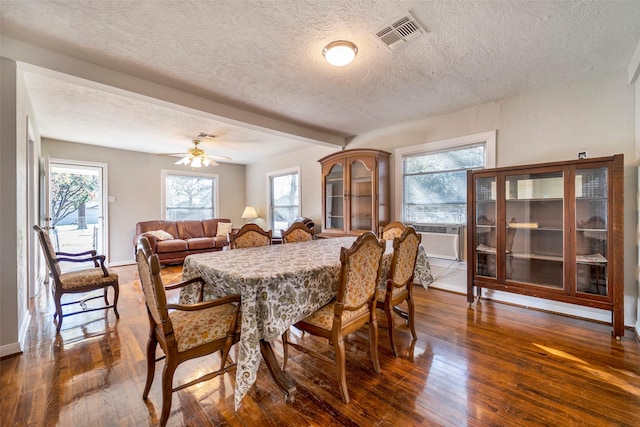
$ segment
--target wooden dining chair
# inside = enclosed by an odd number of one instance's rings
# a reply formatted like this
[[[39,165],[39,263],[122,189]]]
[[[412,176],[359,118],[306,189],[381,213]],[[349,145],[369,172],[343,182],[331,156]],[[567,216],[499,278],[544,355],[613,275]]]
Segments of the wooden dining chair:
[[[267,246],[272,244],[272,231],[270,230],[266,231],[256,224],[248,223],[243,226],[238,230],[229,234],[229,243],[230,249],[237,249],[254,247]]]
[[[396,306],[406,300],[408,311],[406,315],[413,340],[417,339],[414,317],[414,302],[412,296],[412,288],[416,263],[422,236],[416,232],[413,227],[406,227],[399,237],[394,237],[393,244],[394,250],[390,268],[386,282],[386,289],[378,289],[376,297],[376,307],[385,311],[387,317],[389,340],[393,353],[397,358],[397,351],[395,339],[394,311],[404,318],[403,314],[397,312]]]
[[[156,362],[166,358],[162,379],[162,404],[160,425],[165,426],[170,413],[172,393],[200,382],[214,378],[235,368],[235,364],[226,365],[231,346],[239,340],[240,335],[238,327],[240,304],[240,295],[232,295],[213,300],[203,301],[204,282],[202,278],[198,277],[172,285],[165,286],[160,275],[160,264],[157,254],[153,254],[147,238],[143,236],[138,240],[136,259],[148,314],[150,327],[147,345],[147,376],[142,398],[146,400],[154,378]],[[220,369],[206,374],[174,388],[173,383],[174,373],[179,364],[191,359],[211,354],[221,350],[221,364]],[[165,291],[200,284],[199,302],[192,304],[167,304]],[[165,355],[156,359],[156,350],[159,343]]]
[[[375,295],[381,268],[381,262],[385,247],[372,232],[366,232],[358,237],[350,248],[340,248],[341,271],[336,298],[303,320],[298,322],[294,326],[302,331],[328,339],[334,347],[335,360],[290,341],[289,330],[282,335],[284,359],[283,371],[286,367],[289,345],[313,356],[336,365],[338,383],[342,399],[345,403],[350,402],[346,379],[346,358],[344,342],[344,336],[354,332],[369,323],[370,352],[375,372],[379,374],[380,370],[377,348],[378,331],[375,304]]]
[[[295,222],[286,230],[282,230],[281,233],[283,243],[292,243],[309,241],[314,240],[315,236],[314,229],[309,227],[301,222]]]
[[[402,222],[396,221],[392,221],[384,227],[380,225],[379,232],[379,238],[386,240],[392,240],[396,237],[400,236],[406,227]]]
[[[120,318],[117,309],[119,293],[118,274],[105,266],[106,256],[98,254],[93,250],[78,253],[56,252],[47,231],[35,224],[32,228],[37,232],[39,241],[45,257],[52,280],[51,290],[53,295],[56,310],[54,314],[54,322],[57,322],[56,330],[59,334],[64,317],[82,313],[113,308],[116,318]],[[103,295],[83,298],[76,300],[62,303],[63,294],[74,293],[85,293],[99,289],[103,289]],[[81,263],[92,262],[93,268],[78,270],[62,273],[60,266],[61,262]],[[94,308],[88,308],[85,302],[103,297],[106,305]],[[61,307],[77,304],[82,308],[76,311],[64,313]],[[109,304],[108,297],[108,287],[113,288],[114,292],[113,305]]]

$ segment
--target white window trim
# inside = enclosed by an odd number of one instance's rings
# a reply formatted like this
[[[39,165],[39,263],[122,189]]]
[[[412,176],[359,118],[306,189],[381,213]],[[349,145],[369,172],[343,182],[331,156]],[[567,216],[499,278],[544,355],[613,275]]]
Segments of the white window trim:
[[[463,147],[480,143],[485,143],[485,162],[486,168],[492,168],[496,166],[496,130],[444,140],[429,142],[411,146],[398,148],[394,151],[395,182],[394,189],[395,191],[394,216],[397,220],[401,220],[402,216],[403,193],[403,161],[406,156],[417,154],[423,154]]]
[[[271,178],[274,177],[296,173],[298,174],[298,198],[299,214],[302,215],[302,182],[301,169],[299,165],[295,167],[290,168],[269,172],[267,173],[266,182],[266,206],[265,210],[267,213],[267,223],[271,227],[272,222],[271,205]],[[272,229],[273,233],[279,232],[279,230],[273,230]]]
[[[166,179],[167,175],[192,176],[210,178],[214,180],[214,203],[213,218],[218,218],[219,200],[219,193],[218,189],[219,185],[219,174],[211,174],[195,172],[174,170],[175,169],[161,169],[161,213],[160,218],[166,221]]]

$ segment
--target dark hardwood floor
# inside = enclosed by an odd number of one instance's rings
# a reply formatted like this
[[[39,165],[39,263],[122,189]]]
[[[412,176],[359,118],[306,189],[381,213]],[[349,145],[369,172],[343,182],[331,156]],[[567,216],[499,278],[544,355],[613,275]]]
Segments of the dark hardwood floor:
[[[262,363],[257,382],[235,413],[233,400],[234,372],[175,393],[168,425],[201,426],[225,425],[240,426],[410,426],[497,426],[640,426],[640,346],[632,330],[619,342],[611,337],[611,326],[487,301],[470,310],[463,295],[416,287],[418,341],[412,344],[408,328],[403,323],[397,336],[400,357],[393,358],[384,326],[380,328],[380,374],[374,373],[368,351],[367,332],[355,334],[347,340],[347,377],[351,401],[344,405],[337,389],[334,366],[292,349],[287,369],[299,389],[294,403],[286,403]],[[101,311],[65,318],[60,336],[56,337],[52,316],[54,310],[48,290],[43,289],[36,298],[24,353],[1,361],[0,422],[1,426],[136,426],[157,424],[161,400],[160,381],[163,362],[159,363],[148,402],[141,399],[145,378],[145,350],[148,322],[135,266],[117,268],[121,278],[120,318],[117,322],[111,309],[107,315]],[[186,382],[220,363],[217,355],[181,364],[175,376],[176,384]],[[293,331],[294,338],[330,355],[328,342]],[[180,267],[164,268],[167,283],[180,278]],[[277,341],[273,347],[281,358],[281,345]]]

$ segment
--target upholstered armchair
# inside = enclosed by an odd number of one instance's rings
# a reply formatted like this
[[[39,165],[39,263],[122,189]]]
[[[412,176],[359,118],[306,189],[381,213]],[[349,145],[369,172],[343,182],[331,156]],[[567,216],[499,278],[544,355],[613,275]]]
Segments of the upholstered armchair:
[[[343,400],[346,404],[349,400],[346,378],[346,355],[344,341],[346,335],[354,332],[367,324],[369,325],[370,351],[375,372],[380,373],[380,367],[377,349],[378,332],[375,304],[375,295],[381,268],[381,262],[385,247],[372,232],[366,232],[358,237],[350,248],[341,248],[341,271],[337,294],[334,300],[295,325],[297,329],[329,340],[334,347],[335,361],[290,340],[289,329],[283,335],[284,370],[288,359],[288,345],[320,359],[335,364],[339,389]]]
[[[229,234],[229,243],[230,249],[238,249],[271,245],[272,241],[272,230],[266,231],[257,225],[252,223],[244,225],[238,230]]]
[[[53,295],[56,310],[54,314],[54,322],[57,322],[56,332],[60,332],[64,317],[82,313],[113,308],[116,318],[120,318],[117,309],[119,293],[118,275],[105,266],[105,255],[97,255],[95,250],[76,253],[56,252],[47,231],[35,224],[32,228],[37,232],[39,241],[45,257],[52,280],[51,290]],[[63,295],[69,293],[86,293],[103,288],[103,295],[83,298],[65,303],[61,302]],[[60,267],[60,262],[83,263],[89,262],[93,263],[93,268],[72,271],[63,273]],[[105,306],[89,308],[85,302],[99,298],[104,298]],[[82,309],[75,311],[64,313],[62,307],[79,304]],[[110,305],[108,299],[108,287],[114,288],[114,303]]]
[[[396,237],[400,236],[406,227],[402,222],[397,221],[393,221],[385,226],[380,226],[379,233],[379,238],[386,240],[392,240]]]
[[[399,237],[395,237],[393,241],[394,250],[388,276],[386,281],[387,287],[382,290],[378,289],[376,297],[376,307],[385,311],[387,317],[389,340],[394,356],[398,356],[395,341],[394,311],[396,306],[404,301],[407,301],[408,311],[406,316],[413,339],[417,339],[414,320],[414,302],[412,296],[412,287],[417,256],[422,235],[416,233],[414,227],[406,227]],[[405,317],[401,311],[400,316]]]
[[[172,393],[187,387],[218,376],[235,368],[235,364],[226,365],[231,345],[239,341],[238,321],[240,306],[240,295],[232,295],[209,301],[202,301],[204,281],[199,277],[172,285],[165,286],[160,275],[160,265],[157,254],[153,254],[147,238],[143,235],[139,240],[137,255],[137,264],[148,314],[150,328],[147,346],[147,377],[142,399],[147,399],[155,375],[155,363],[166,357],[162,380],[162,406],[160,424],[165,426],[170,413]],[[221,364],[220,369],[206,374],[177,387],[173,388],[173,376],[178,365],[188,360],[217,352],[221,351]],[[165,291],[190,286],[200,286],[199,302],[195,304],[167,304]],[[158,343],[166,356],[156,359],[156,350]]]
[[[313,240],[315,236],[313,228],[309,228],[308,226],[301,222],[295,222],[286,230],[282,230],[281,234],[283,243],[292,243],[309,241]]]

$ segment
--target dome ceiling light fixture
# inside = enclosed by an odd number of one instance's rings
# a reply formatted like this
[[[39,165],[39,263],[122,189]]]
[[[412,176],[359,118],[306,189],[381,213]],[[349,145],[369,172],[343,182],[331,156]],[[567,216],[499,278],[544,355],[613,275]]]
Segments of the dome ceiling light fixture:
[[[358,51],[357,46],[352,42],[344,40],[337,40],[339,41],[334,41],[328,44],[322,51],[323,55],[329,64],[340,67],[347,65],[353,61]]]

